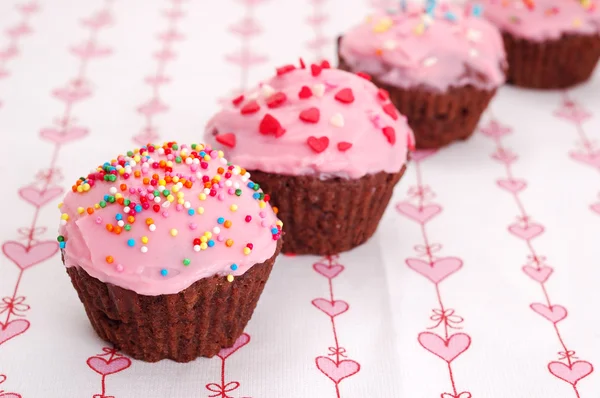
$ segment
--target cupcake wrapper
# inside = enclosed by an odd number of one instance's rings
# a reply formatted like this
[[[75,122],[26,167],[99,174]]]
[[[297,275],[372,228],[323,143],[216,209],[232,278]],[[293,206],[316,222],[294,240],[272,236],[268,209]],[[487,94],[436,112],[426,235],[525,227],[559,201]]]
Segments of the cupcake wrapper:
[[[512,84],[523,87],[542,89],[551,89],[566,88],[585,81],[589,79],[600,57],[600,35],[563,34],[559,39],[537,42],[518,38],[504,31],[503,36],[509,67],[507,81]]]
[[[289,176],[250,170],[252,180],[260,184],[264,191],[271,193],[271,204],[279,208],[278,218],[283,221],[285,240],[282,251],[286,253],[303,254],[330,255],[349,250],[367,241],[374,233],[392,195],[394,187],[406,169],[406,165],[397,173],[390,174],[382,172],[357,179],[349,179],[335,178],[323,180],[313,176]]]
[[[81,267],[68,267],[67,271],[83,305],[93,328],[99,336],[133,358],[153,362],[168,358],[178,362],[189,362],[200,356],[211,357],[215,355],[223,348],[231,347],[242,333],[252,315],[282,244],[278,243],[277,249],[274,255],[263,263],[254,265],[245,273],[237,277],[231,283],[221,276],[215,276],[199,280],[178,294],[151,296],[140,295],[132,291],[102,282],[86,273]]]

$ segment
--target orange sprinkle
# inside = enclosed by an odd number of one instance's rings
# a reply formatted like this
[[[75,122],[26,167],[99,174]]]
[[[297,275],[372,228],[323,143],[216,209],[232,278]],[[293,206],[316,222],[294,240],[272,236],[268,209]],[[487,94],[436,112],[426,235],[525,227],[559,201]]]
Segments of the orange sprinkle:
[[[273,206],[272,209],[275,214],[278,214],[279,210],[276,206]]]
[[[165,178],[165,182],[167,183],[171,183],[172,181],[172,177],[170,176],[166,176]]]
[[[157,180],[159,179],[159,175],[157,174],[153,174],[152,177],[152,179]]]
[[[127,217],[127,221],[131,224],[135,222],[135,217],[131,215]]]
[[[117,203],[119,203],[121,205],[125,204],[124,203],[124,199],[125,198],[121,197],[117,199]]]
[[[162,159],[159,163],[159,167],[161,168],[165,168],[166,166],[166,162],[163,160]]]
[[[383,50],[378,48],[378,49],[375,50],[375,54],[379,56],[382,56],[383,54]]]
[[[137,171],[134,171],[134,175],[137,179],[138,178],[141,176],[141,172],[139,170],[135,170]]]
[[[224,173],[224,169],[221,167],[220,166],[217,170],[218,174],[222,174]]]
[[[120,188],[122,192],[123,191],[127,190],[127,185],[125,184],[120,184]]]
[[[190,181],[186,181],[184,184],[185,187],[187,188],[191,188],[192,186],[192,182]]]
[[[146,177],[142,179],[142,181],[144,185],[149,185],[150,181],[150,179]]]
[[[90,215],[94,213],[94,209],[90,207],[88,207],[86,211],[87,211],[88,215],[89,213]]]
[[[227,239],[226,242],[225,241],[227,247],[231,247],[233,245],[234,241],[231,239]]]
[[[112,264],[114,260],[113,257],[109,255],[109,256],[106,257],[106,262],[110,264]]]
[[[75,186],[74,184],[71,188],[73,192],[76,192],[77,190],[76,184]]]
[[[145,221],[147,225],[150,225],[154,223],[154,220],[151,218],[147,218]]]
[[[224,223],[224,227],[226,228],[230,228],[232,224],[233,223],[229,220],[226,220]]]
[[[118,236],[122,231],[122,228],[120,226],[116,226],[115,228],[114,226],[114,234],[115,232]]]
[[[106,229],[110,232],[112,232],[114,228],[115,227],[111,224],[107,224],[106,227]]]
[[[246,174],[246,169],[242,168],[241,167],[240,174],[241,175],[242,175]]]

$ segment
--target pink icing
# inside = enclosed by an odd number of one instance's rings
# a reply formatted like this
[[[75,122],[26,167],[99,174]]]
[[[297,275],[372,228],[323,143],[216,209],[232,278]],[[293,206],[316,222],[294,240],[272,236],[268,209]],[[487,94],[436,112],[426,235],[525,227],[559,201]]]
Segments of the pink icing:
[[[589,1],[589,5],[584,6],[583,2],[575,0],[533,0],[533,7],[529,8],[522,0],[484,0],[484,14],[486,18],[497,26],[503,31],[510,33],[517,37],[538,41],[543,41],[547,39],[558,39],[563,33],[596,34],[600,33],[600,2],[593,0]]]
[[[221,141],[220,136],[235,137],[235,145],[225,143],[225,148],[230,159],[246,168],[287,175],[316,175],[320,178],[340,177],[345,178],[357,178],[382,171],[394,173],[401,169],[407,158],[407,146],[412,146],[413,137],[404,117],[399,115],[384,93],[363,77],[329,67],[324,63],[325,69],[316,64],[303,69],[295,69],[290,65],[287,72],[274,77],[245,95],[243,100],[232,102],[208,122],[206,129],[206,140]],[[253,113],[246,112],[255,100],[260,109]]]
[[[207,161],[194,160],[190,157],[180,163],[176,163],[176,156],[189,156],[194,150],[184,145],[169,155],[159,149],[147,154],[151,158],[122,156],[116,160],[136,163],[131,167],[126,166],[125,172],[131,175],[127,180],[121,174],[115,182],[105,181],[97,174],[101,167],[89,175],[96,175],[88,192],[68,192],[61,207],[62,217],[68,216],[68,221],[61,221],[60,234],[65,238],[64,258],[66,267],[80,266],[90,275],[104,282],[116,285],[144,295],[157,295],[178,293],[200,279],[216,275],[241,275],[253,265],[264,261],[274,255],[280,233],[276,232],[278,221],[270,205],[259,198],[252,198],[256,191],[249,187],[249,174],[236,166],[229,169],[221,151],[205,150],[212,159]],[[155,201],[153,191],[157,186],[142,183],[144,176],[152,180],[153,173],[163,179],[168,175],[184,177],[194,181],[191,187],[174,188],[175,182],[166,183],[166,187],[174,197],[173,203],[163,193],[159,195],[160,201]],[[142,204],[141,196],[147,197],[149,207],[134,215],[135,221],[131,223],[126,218],[136,210],[131,204],[108,203],[104,208],[99,207],[91,214],[78,212],[101,202],[106,195],[113,196],[118,194],[136,204]],[[117,214],[121,215],[125,224],[131,224],[131,231],[124,230],[119,234],[106,230],[107,223],[117,227]],[[214,246],[202,250],[202,243],[195,248],[194,239],[200,239],[207,231],[211,232]],[[221,175],[219,185],[212,184],[212,189],[205,188],[202,176],[212,179],[216,175]],[[161,167],[153,168],[153,162],[173,161],[172,173]],[[218,222],[219,216],[232,222],[229,228]],[[248,255],[243,252],[249,242],[253,246]],[[220,166],[232,176],[217,173]],[[182,203],[178,203],[179,193],[183,193]],[[233,244],[228,248],[227,239],[233,239]],[[153,205],[159,205],[159,212],[154,212]],[[133,239],[133,248],[128,245],[128,239]],[[242,190],[240,197],[235,193],[236,189]],[[133,207],[133,211],[126,212],[125,207]],[[107,256],[112,256],[112,264],[107,261]],[[177,230],[176,236],[172,236],[172,228]],[[139,177],[133,176],[136,171],[141,172]],[[125,190],[121,190],[121,184],[127,184]],[[185,259],[191,260],[189,265],[184,264]],[[232,270],[232,264],[236,264],[238,269]],[[148,242],[144,244],[143,237],[148,237]]]
[[[366,21],[347,32],[342,38],[340,44],[340,54],[354,71],[364,71],[371,74],[381,81],[396,87],[409,88],[423,86],[432,90],[444,91],[451,87],[473,85],[479,88],[490,89],[500,86],[505,80],[505,53],[501,36],[496,28],[486,21],[474,16],[465,16],[465,11],[459,8],[440,4],[435,10],[431,19],[418,5],[410,5],[405,13],[399,10],[393,12],[379,11],[369,17]]]

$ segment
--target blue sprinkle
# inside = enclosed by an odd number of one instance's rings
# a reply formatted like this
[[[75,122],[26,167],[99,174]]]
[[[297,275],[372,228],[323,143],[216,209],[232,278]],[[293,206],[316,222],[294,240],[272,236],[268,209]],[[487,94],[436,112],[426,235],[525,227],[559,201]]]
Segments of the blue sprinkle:
[[[276,229],[275,227],[271,229],[271,233],[273,234],[277,234],[279,232],[277,228]]]
[[[253,193],[253,197],[254,199],[258,199],[260,198],[260,194],[258,192],[254,192],[256,193]]]
[[[230,269],[234,271],[238,269],[238,265],[237,264],[233,264],[229,267],[232,268]]]
[[[223,224],[225,220],[223,217],[219,217],[217,220],[218,225],[219,224]]]
[[[202,157],[203,157],[207,154],[206,153],[205,151],[201,151],[199,155]]]
[[[192,216],[195,214],[195,210],[193,209],[188,209],[188,213],[191,217]]]
[[[216,243],[212,240],[208,240],[207,244],[209,248],[210,247],[213,247],[215,244]]]
[[[131,247],[134,247],[135,245],[135,240],[132,238],[131,238],[127,240],[127,245]]]
[[[480,4],[473,4],[472,9],[472,15],[476,17],[481,17],[481,16],[483,12],[483,6]]]
[[[251,182],[248,182],[247,186],[252,189],[254,186],[255,185],[254,182],[250,181]]]
[[[118,213],[120,214],[116,214],[115,219],[118,221],[122,220],[123,217],[122,214]]]
[[[64,242],[60,242],[59,245],[60,248],[63,249],[66,247],[66,242],[62,241]]]
[[[447,13],[446,11],[445,18],[448,20],[452,22],[456,21],[457,19],[454,13],[453,13],[449,11]]]
[[[168,270],[166,269],[161,269],[160,273],[161,273],[162,276],[167,276],[168,274]]]
[[[135,211],[137,212],[141,212],[142,210],[142,206],[138,204],[138,205],[135,206]]]
[[[108,201],[109,195],[104,195],[104,200],[107,201]]]

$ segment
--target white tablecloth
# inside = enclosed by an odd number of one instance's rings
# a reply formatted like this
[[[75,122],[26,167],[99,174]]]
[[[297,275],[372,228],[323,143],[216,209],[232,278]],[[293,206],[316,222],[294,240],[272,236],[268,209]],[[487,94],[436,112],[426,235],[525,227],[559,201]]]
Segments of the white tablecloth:
[[[596,306],[600,301],[600,245],[600,146],[600,74],[591,82],[564,93],[501,88],[478,131],[470,140],[438,152],[419,152],[399,186],[375,237],[368,243],[338,258],[280,257],[249,326],[235,347],[215,357],[181,365],[170,361],[150,364],[123,357],[94,334],[60,261],[55,240],[60,196],[82,172],[133,146],[135,140],[200,141],[205,120],[218,109],[220,100],[271,74],[277,65],[320,57],[334,58],[334,37],[365,16],[370,3],[365,0],[249,0],[241,1],[47,0],[31,3],[3,0],[0,7],[0,117],[1,233],[0,280],[0,397],[116,397],[280,397],[541,398],[598,397],[600,378],[592,366],[600,363],[600,335]]]

